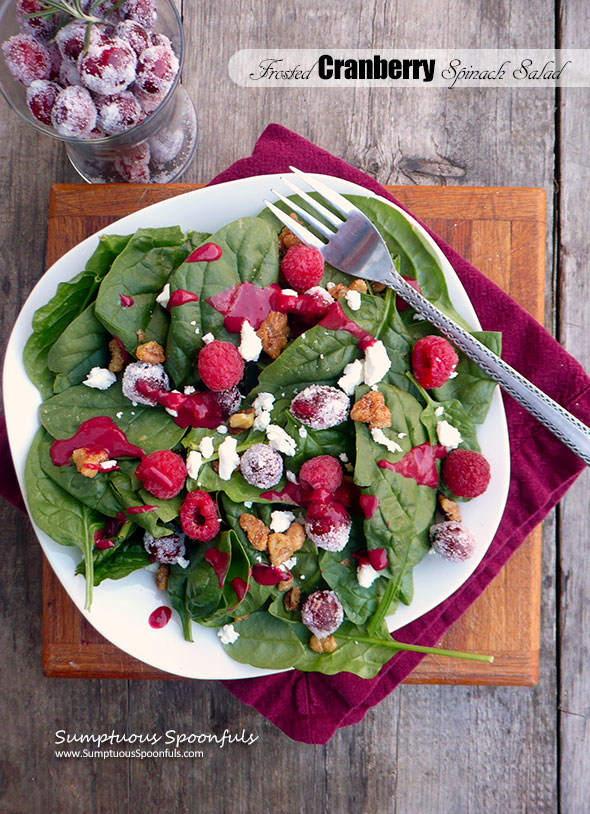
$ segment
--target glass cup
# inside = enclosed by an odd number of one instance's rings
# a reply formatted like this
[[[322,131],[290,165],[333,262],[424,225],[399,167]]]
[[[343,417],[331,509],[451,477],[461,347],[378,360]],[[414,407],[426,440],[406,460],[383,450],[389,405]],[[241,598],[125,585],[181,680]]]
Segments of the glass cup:
[[[52,127],[37,120],[31,113],[26,102],[26,87],[13,78],[0,54],[0,91],[11,107],[24,120],[39,131],[64,143],[69,160],[78,173],[89,183],[103,183],[114,182],[167,183],[179,178],[193,160],[197,143],[197,122],[195,108],[187,92],[179,82],[184,60],[185,44],[181,20],[172,0],[157,0],[158,18],[153,30],[168,36],[179,62],[179,69],[167,94],[158,107],[139,123],[121,134],[87,140],[59,135]],[[0,0],[0,42],[21,31],[16,18],[14,0]]]

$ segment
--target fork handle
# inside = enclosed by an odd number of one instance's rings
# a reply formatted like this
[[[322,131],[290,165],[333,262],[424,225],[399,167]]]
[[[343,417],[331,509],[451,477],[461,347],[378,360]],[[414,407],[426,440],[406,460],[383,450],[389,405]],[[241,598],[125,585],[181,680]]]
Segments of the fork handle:
[[[434,325],[449,339],[507,392],[565,444],[586,464],[590,466],[590,428],[584,424],[498,356],[436,307],[410,285],[399,274],[395,273],[386,284],[392,288],[421,315]]]

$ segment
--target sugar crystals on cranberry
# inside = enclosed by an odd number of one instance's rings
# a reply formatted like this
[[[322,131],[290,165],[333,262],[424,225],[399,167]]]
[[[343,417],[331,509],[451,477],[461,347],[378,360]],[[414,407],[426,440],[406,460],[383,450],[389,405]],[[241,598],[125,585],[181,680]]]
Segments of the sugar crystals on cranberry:
[[[27,105],[35,118],[39,121],[47,125],[51,125],[51,112],[56,99],[61,89],[57,84],[48,80],[34,80],[27,89],[26,94]]]
[[[349,397],[341,390],[334,387],[322,385],[311,385],[300,392],[291,402],[290,411],[294,417],[310,428],[317,429],[326,429],[338,425],[347,419],[350,405]]]
[[[136,72],[137,76],[136,83],[137,88],[144,94],[151,96],[160,96],[168,91],[178,71],[179,65],[178,60],[172,49],[162,45],[148,47],[138,58]]]
[[[136,124],[140,119],[142,112],[141,106],[134,96],[130,91],[124,91],[120,94],[101,97],[96,101],[98,116],[98,124],[107,135],[115,135],[124,132]]]
[[[240,469],[243,476],[248,483],[262,489],[268,489],[278,484],[283,474],[283,461],[279,453],[266,444],[259,443],[254,445],[245,451],[240,460]]]
[[[302,607],[301,616],[303,624],[319,639],[332,635],[342,624],[344,617],[343,607],[337,595],[331,589],[330,590],[316,591],[308,596]]]
[[[134,81],[136,69],[136,56],[131,46],[123,40],[117,37],[107,42],[92,44],[86,52],[81,54],[78,62],[78,66],[82,83],[93,92],[106,95],[118,93],[126,89],[129,84]]]
[[[454,562],[460,562],[469,559],[474,553],[476,541],[472,531],[464,526],[459,522],[450,520],[431,526],[429,534],[433,550],[440,556],[447,560]]]
[[[88,138],[96,123],[97,114],[95,105],[89,93],[86,89],[76,85],[72,85],[61,90],[57,96],[51,112],[51,122],[56,131],[63,136]]]
[[[31,34],[16,34],[2,44],[2,50],[6,64],[10,72],[15,79],[28,86],[35,80],[49,78],[50,72],[50,58],[49,53],[45,45],[37,41]]]
[[[150,533],[147,530],[144,534],[144,546],[146,551],[156,562],[168,564],[173,564],[180,558],[184,558],[186,552],[184,543],[185,535],[179,532],[175,532],[170,535],[156,538]]]
[[[157,402],[148,396],[139,392],[137,388],[138,381],[144,381],[156,389],[163,391],[169,391],[169,380],[162,364],[153,364],[146,362],[135,362],[128,365],[125,369],[122,381],[122,390],[124,395],[133,402],[150,406],[156,406]]]

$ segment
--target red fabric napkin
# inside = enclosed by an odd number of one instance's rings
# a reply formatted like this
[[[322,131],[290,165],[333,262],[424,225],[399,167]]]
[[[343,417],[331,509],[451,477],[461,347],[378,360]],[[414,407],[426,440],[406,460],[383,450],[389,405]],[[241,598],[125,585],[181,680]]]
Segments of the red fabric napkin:
[[[584,464],[510,397],[504,395],[511,443],[511,484],[505,512],[497,533],[485,557],[471,578],[447,600],[432,611],[396,633],[396,639],[432,647],[482,592],[530,532],[558,502],[584,468]],[[331,676],[293,671],[261,678],[222,682],[236,697],[255,708],[293,739],[308,743],[326,743],[338,728],[359,722],[369,709],[389,694],[416,666],[422,658],[421,654],[399,653],[384,667],[376,678],[368,680],[347,673]],[[581,366],[532,318],[500,289],[437,237],[433,236],[459,276],[478,314],[483,329],[503,331],[503,358],[586,423],[590,425],[590,380]],[[345,178],[400,204],[373,179],[289,130],[273,123],[260,136],[251,157],[239,160],[210,183],[214,184],[249,176],[287,171],[290,163],[305,171],[318,172]],[[22,501],[5,439],[3,420],[0,426],[0,494],[22,509]]]

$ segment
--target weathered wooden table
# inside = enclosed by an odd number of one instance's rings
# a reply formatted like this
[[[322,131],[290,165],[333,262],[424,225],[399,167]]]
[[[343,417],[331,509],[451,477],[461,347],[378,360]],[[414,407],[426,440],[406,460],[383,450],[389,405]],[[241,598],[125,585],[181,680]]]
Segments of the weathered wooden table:
[[[18,511],[2,505],[3,565],[0,592],[1,703],[0,811],[13,812],[258,811],[395,812],[414,814],[485,812],[586,812],[589,806],[590,686],[587,595],[590,589],[590,572],[584,556],[590,522],[589,478],[584,474],[544,526],[540,681],[537,687],[402,686],[355,727],[339,731],[325,748],[295,744],[213,682],[45,679],[41,669],[41,555],[27,522]],[[190,46],[184,78],[199,111],[200,143],[197,158],[183,181],[194,182],[209,178],[249,150],[265,125],[274,120],[294,129],[386,183],[544,187],[548,194],[546,325],[572,353],[590,368],[587,260],[590,244],[585,207],[590,176],[587,90],[316,90],[239,89],[227,77],[227,60],[238,47],[334,44],[354,47],[477,46],[584,47],[586,10],[581,1],[516,0],[508,5],[450,4],[437,0],[336,4],[305,0],[297,5],[220,2],[184,3],[184,22]],[[0,117],[1,239],[4,268],[0,306],[4,341],[25,297],[43,270],[49,184],[77,180],[59,144],[40,138],[4,106]],[[55,758],[54,732],[82,733],[223,732],[224,728],[258,735],[256,744],[202,745],[203,757],[163,760]]]

